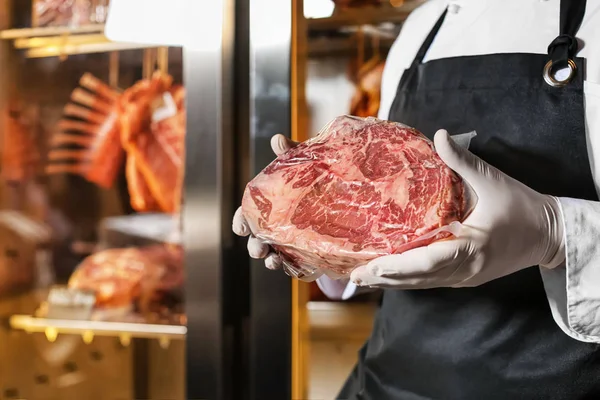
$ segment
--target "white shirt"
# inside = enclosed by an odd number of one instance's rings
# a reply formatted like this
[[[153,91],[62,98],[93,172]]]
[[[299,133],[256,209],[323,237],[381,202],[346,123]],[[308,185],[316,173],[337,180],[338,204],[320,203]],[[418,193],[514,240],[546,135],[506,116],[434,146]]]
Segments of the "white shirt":
[[[383,76],[379,118],[387,119],[402,73],[409,67],[422,43],[446,7],[449,11],[442,26],[423,61],[459,56],[479,55],[501,53],[530,53],[547,54],[547,47],[559,33],[560,0],[430,0],[410,15],[389,53]],[[564,332],[577,340],[600,343],[600,202],[560,198],[565,229],[566,263],[553,270],[540,269],[554,319]],[[588,0],[584,20],[576,36],[585,43],[578,55],[587,59],[587,75],[584,83],[586,131],[589,158],[597,190],[600,194],[600,0]],[[326,295],[335,299],[347,299],[363,289],[345,281],[333,281],[321,277],[317,282]]]

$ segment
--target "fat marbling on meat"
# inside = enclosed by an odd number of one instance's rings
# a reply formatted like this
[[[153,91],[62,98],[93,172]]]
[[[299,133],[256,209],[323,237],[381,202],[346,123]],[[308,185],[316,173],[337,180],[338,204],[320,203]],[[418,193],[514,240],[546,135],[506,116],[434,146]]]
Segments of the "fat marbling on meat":
[[[277,158],[247,185],[242,202],[242,211],[254,235],[267,241],[290,264],[297,267],[316,268],[334,277],[346,274],[357,266],[379,256],[399,253],[451,236],[442,228],[453,222],[463,220],[468,210],[463,181],[437,156],[432,142],[415,129],[397,123],[370,118],[341,116],[330,122],[318,136],[300,144]]]

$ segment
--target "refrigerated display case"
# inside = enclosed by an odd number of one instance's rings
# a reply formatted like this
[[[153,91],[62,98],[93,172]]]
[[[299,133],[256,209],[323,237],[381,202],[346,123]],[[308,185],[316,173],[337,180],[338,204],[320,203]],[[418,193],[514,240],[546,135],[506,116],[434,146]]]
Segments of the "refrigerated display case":
[[[298,308],[292,306],[298,288],[284,274],[270,273],[248,260],[244,240],[233,236],[229,225],[246,181],[274,158],[268,150],[268,138],[274,130],[292,134],[293,93],[289,93],[292,46],[292,1],[143,1],[144,9],[123,13],[135,2],[112,0],[106,25],[95,15],[88,22],[41,22],[34,2],[15,0],[0,3],[0,107],[3,111],[1,152],[10,156],[0,167],[3,173],[16,165],[18,174],[4,179],[1,190],[0,231],[2,248],[0,298],[0,398],[40,399],[237,399],[292,398],[293,375],[293,343],[297,343]],[[166,74],[185,87],[186,130],[181,157],[182,201],[177,201],[177,191],[163,184],[166,178],[152,164],[164,149],[178,149],[170,129],[178,123],[160,124],[179,115],[178,91],[159,79]],[[265,12],[278,14],[281,22],[274,27],[260,22]],[[133,33],[120,40],[112,24],[117,20]],[[177,279],[182,265],[186,265],[183,284]],[[12,139],[22,130],[18,147]],[[170,31],[183,36],[164,34],[168,22]]]
[[[0,329],[0,398],[53,399],[95,398],[108,399],[185,398],[185,315],[183,307],[183,285],[176,279],[183,266],[178,254],[181,241],[177,212],[138,213],[132,202],[132,189],[126,164],[131,157],[113,157],[108,153],[125,154],[120,134],[113,135],[115,121],[126,113],[119,109],[123,93],[158,70],[170,75],[176,84],[184,82],[181,48],[110,41],[103,35],[105,2],[88,1],[89,17],[76,23],[41,23],[35,11],[42,1],[5,1],[0,3],[0,106],[2,113],[0,244],[0,312],[3,322]],[[144,289],[150,267],[159,269],[163,284],[171,273],[173,285]],[[167,137],[153,128],[145,136]],[[145,295],[152,296],[145,303],[139,300]],[[149,251],[167,251],[162,256]],[[128,253],[118,249],[130,248]]]

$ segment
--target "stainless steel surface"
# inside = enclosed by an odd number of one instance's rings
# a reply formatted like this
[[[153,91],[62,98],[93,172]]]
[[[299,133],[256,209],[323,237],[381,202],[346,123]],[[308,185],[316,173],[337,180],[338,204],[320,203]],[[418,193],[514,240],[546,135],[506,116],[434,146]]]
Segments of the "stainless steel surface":
[[[250,173],[252,177],[274,159],[270,146],[270,137],[277,133],[282,133],[290,137],[291,129],[291,57],[292,23],[292,0],[250,0],[250,87],[251,111],[250,122]],[[269,399],[291,399],[291,345],[292,331],[291,314],[292,310],[290,278],[281,271],[274,272],[266,269],[262,261],[252,261],[251,266],[251,353],[250,366],[251,398],[256,400]]]
[[[231,115],[233,23],[233,0],[215,0],[210,2],[189,2],[193,18],[197,19],[197,23],[189,32],[198,44],[184,48],[184,80],[187,90],[187,119],[185,181],[185,198],[182,216],[183,220],[186,274],[185,299],[188,326],[186,349],[187,399],[219,399],[228,398],[230,374],[226,373],[228,352],[232,347],[229,330],[225,323],[224,284],[225,254],[231,246],[232,185],[228,183],[233,172],[230,144],[232,132]]]
[[[186,253],[187,373],[187,399],[291,399],[291,281],[284,273],[268,271],[261,262],[248,260],[245,239],[234,237],[231,231],[231,219],[247,181],[274,159],[269,143],[271,135],[281,132],[289,136],[291,129],[290,73],[292,21],[292,0],[219,0],[218,7],[208,6],[203,9],[197,35],[202,44],[184,49],[185,69],[185,83],[187,88],[188,126],[186,145],[185,204],[182,218]],[[212,21],[222,21],[210,35],[199,27]]]

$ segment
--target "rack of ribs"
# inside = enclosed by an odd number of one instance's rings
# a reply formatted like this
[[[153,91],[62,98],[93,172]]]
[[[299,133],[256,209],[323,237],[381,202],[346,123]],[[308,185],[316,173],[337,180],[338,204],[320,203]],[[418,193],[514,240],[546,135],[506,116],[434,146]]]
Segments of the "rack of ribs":
[[[105,188],[110,188],[113,184],[122,162],[124,153],[120,141],[118,110],[119,93],[89,73],[85,73],[80,79],[79,86],[72,92],[70,101],[64,108],[64,115],[58,125],[58,132],[52,137],[49,155],[49,162],[46,168],[48,174],[71,173],[80,175],[89,181]]]

